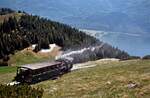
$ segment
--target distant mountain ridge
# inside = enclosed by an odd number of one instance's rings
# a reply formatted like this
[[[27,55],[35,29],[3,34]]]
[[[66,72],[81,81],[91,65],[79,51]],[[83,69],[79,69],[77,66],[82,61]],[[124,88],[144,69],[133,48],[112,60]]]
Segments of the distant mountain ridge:
[[[150,21],[148,21],[150,16],[150,10],[149,12],[150,6],[150,1],[148,0],[68,0],[70,1],[62,0],[44,0],[41,4],[41,0],[26,0],[26,3],[22,0],[16,0],[12,1],[8,0],[1,0],[1,2],[0,6],[5,7],[9,7],[14,9],[23,10],[27,11],[27,12],[42,16],[65,23],[66,23],[79,28],[90,29],[100,30],[120,32],[136,33],[140,33],[147,34],[150,32]],[[45,9],[44,10],[44,11],[41,10]]]

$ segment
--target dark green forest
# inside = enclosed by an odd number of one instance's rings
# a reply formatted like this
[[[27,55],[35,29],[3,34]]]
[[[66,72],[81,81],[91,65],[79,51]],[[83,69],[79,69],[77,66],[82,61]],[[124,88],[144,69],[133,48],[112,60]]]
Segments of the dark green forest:
[[[49,45],[50,44],[55,43],[60,46],[61,46],[63,50],[71,49],[72,48],[83,47],[93,45],[99,43],[99,44],[102,43],[102,42],[93,37],[86,34],[68,25],[53,21],[50,20],[45,18],[42,18],[38,16],[28,15],[30,14],[23,13],[21,17],[18,19],[15,17],[9,17],[9,19],[2,21],[4,22],[0,24],[0,59],[2,59],[4,61],[8,61],[9,59],[9,55],[12,54],[16,54],[14,53],[18,50],[21,50],[33,44],[37,44],[37,45],[34,51],[37,52],[41,49],[43,48],[45,49],[50,48]],[[114,57],[121,58],[128,58],[129,55],[127,53],[116,48],[111,47],[113,46],[108,45],[108,47],[109,49],[102,48],[106,51],[105,56],[106,57],[111,55],[111,58],[114,53],[118,56],[116,56]],[[14,11],[10,9],[3,8],[3,10],[0,10],[0,15],[11,13],[15,12]],[[17,11],[20,13],[21,13],[21,11]]]

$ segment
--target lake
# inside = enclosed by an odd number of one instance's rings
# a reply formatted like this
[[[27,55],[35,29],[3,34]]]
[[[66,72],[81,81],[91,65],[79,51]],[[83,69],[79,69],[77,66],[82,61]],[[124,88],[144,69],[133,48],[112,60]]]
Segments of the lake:
[[[133,55],[139,56],[143,56],[149,53],[150,53],[150,37],[148,36],[146,36],[138,34],[125,33],[119,32],[113,32],[93,30],[88,30],[82,29],[82,31],[84,31],[93,36],[94,36],[102,41],[103,41],[112,45],[119,48],[120,49],[124,50],[130,54]]]

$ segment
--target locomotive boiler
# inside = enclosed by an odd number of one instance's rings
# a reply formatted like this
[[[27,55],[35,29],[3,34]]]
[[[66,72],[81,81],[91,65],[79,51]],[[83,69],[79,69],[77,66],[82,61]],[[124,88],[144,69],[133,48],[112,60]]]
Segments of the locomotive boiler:
[[[64,74],[65,73],[69,72],[73,66],[72,62],[66,59],[61,59],[51,62],[40,63],[34,64],[23,65],[23,66],[17,68],[17,71],[15,79],[17,82],[24,83],[28,83],[30,84],[39,82],[45,80],[52,79]]]

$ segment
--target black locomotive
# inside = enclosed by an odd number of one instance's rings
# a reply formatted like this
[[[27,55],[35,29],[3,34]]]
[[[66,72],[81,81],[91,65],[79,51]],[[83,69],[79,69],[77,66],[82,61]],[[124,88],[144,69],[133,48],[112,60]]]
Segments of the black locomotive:
[[[73,65],[69,60],[65,59],[61,59],[57,60],[53,62],[38,63],[36,64],[23,65],[23,66],[17,68],[17,73],[15,79],[17,82],[24,83],[28,83],[30,84],[39,82],[45,80],[49,79],[53,79],[59,76],[64,74],[65,73],[69,72],[73,66]]]

